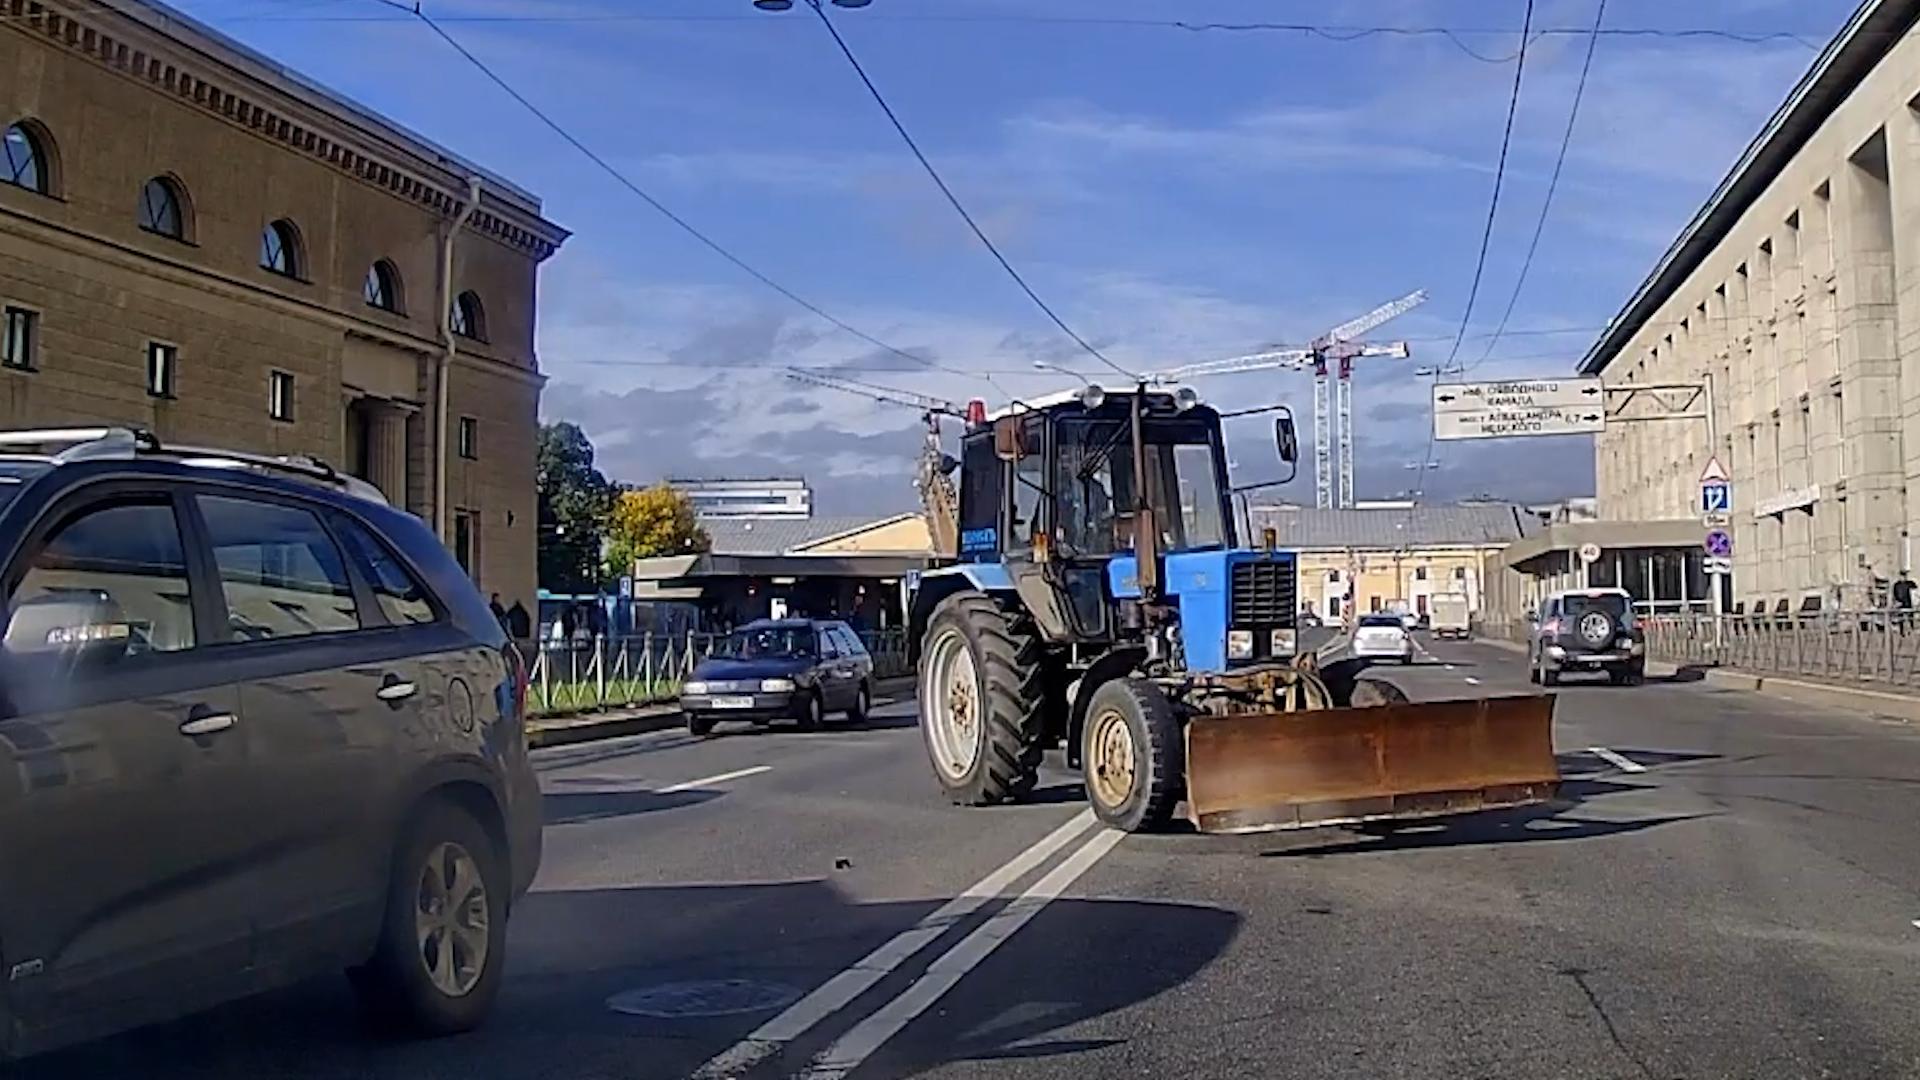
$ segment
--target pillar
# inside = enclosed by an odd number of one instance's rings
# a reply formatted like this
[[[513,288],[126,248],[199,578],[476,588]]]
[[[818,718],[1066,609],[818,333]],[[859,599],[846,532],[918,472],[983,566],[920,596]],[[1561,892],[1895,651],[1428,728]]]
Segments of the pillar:
[[[390,402],[373,399],[364,399],[358,404],[363,413],[367,436],[367,478],[386,495],[390,504],[402,507],[407,505],[408,456],[407,451],[407,421],[410,410]]]

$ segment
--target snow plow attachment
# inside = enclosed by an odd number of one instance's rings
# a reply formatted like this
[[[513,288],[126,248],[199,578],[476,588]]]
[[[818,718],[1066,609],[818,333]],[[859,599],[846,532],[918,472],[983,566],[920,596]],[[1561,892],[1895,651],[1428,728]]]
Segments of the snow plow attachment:
[[[1187,792],[1193,822],[1203,832],[1234,833],[1268,831],[1386,819],[1415,818],[1541,803],[1553,798],[1560,779],[1552,745],[1553,696],[1527,696],[1462,701],[1409,703],[1370,707],[1192,717],[1187,724]]]

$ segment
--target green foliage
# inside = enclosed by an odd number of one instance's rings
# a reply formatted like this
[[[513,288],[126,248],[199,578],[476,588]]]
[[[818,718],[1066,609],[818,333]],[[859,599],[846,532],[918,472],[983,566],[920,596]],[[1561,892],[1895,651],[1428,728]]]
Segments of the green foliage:
[[[602,584],[600,555],[604,530],[617,493],[613,485],[594,467],[594,451],[590,441],[577,425],[569,422],[541,425],[537,452],[538,550],[539,585],[550,590],[572,593],[592,591]]]
[[[698,524],[692,503],[684,493],[662,484],[650,488],[620,492],[615,499],[607,529],[608,539],[607,575],[614,578],[628,573],[635,559],[706,552],[710,547],[710,538]]]

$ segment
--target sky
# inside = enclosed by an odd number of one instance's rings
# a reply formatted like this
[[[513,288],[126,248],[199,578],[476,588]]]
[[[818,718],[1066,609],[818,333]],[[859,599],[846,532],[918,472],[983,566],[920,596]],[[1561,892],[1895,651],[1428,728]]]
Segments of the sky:
[[[1520,276],[1566,130],[1597,0],[1536,0],[1534,27],[1559,31],[1532,39],[1480,292],[1467,314],[1514,75],[1524,0],[878,0],[828,14],[918,144],[1012,265],[1078,335],[1128,371],[1161,369],[1303,340],[1416,288],[1431,300],[1374,335],[1411,344],[1413,358],[1362,360],[1353,384],[1359,498],[1490,496],[1535,502],[1592,492],[1591,442],[1578,436],[1430,445],[1429,381],[1414,372],[1454,357],[1475,379],[1568,374],[1852,10],[1856,0],[1608,0],[1603,25],[1617,31],[1718,29],[1746,36],[1603,34],[1535,258]],[[541,196],[546,215],[575,234],[542,269],[538,339],[545,419],[579,422],[611,478],[806,476],[821,514],[876,515],[914,507],[911,463],[923,436],[914,410],[796,384],[782,374],[792,364],[949,399],[1029,397],[1073,384],[1036,360],[1096,378],[1109,371],[1046,318],[973,237],[896,134],[804,0],[780,15],[756,11],[748,0],[422,0],[446,31],[619,173],[770,280],[912,360],[836,328],[701,245],[529,113],[415,18],[376,0],[172,0],[175,6]],[[1298,372],[1207,378],[1196,389],[1220,406],[1292,405],[1311,444],[1311,378]],[[1255,420],[1228,426],[1238,480],[1278,476],[1268,435]],[[1312,24],[1325,32],[1148,25],[1169,22]],[[1280,497],[1312,502],[1311,466]],[[1454,35],[1354,32],[1361,27],[1453,29]]]

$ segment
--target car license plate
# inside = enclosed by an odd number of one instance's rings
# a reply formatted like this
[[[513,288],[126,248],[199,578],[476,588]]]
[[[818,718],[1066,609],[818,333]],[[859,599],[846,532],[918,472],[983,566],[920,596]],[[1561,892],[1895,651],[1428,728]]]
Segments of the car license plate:
[[[750,696],[723,696],[713,698],[713,707],[717,709],[748,709],[753,707],[754,699]]]

